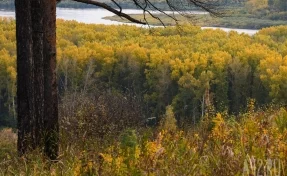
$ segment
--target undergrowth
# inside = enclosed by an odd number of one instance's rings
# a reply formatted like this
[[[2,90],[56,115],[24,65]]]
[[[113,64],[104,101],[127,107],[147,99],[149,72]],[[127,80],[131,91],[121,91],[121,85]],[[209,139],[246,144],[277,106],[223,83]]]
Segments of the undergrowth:
[[[169,105],[166,112],[157,128],[125,128],[118,134],[114,136],[110,135],[103,138],[99,138],[93,135],[80,138],[78,133],[78,140],[70,141],[72,133],[62,130],[61,135],[62,135],[60,155],[57,162],[52,162],[42,157],[35,151],[23,157],[17,157],[16,148],[16,134],[10,129],[3,129],[0,133],[0,175],[102,175],[106,176],[113,175],[176,175],[180,176],[191,175],[216,175],[220,176],[239,175],[287,175],[287,112],[284,108],[278,109],[273,108],[255,111],[251,108],[249,112],[236,116],[230,116],[223,113],[209,113],[196,125],[183,130],[177,127],[175,117]]]

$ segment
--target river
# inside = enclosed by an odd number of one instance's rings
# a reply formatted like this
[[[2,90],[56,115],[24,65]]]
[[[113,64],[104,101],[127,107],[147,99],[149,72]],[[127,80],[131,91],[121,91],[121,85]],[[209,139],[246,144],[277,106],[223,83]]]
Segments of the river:
[[[57,18],[59,19],[70,20],[74,20],[80,22],[91,24],[96,24],[115,25],[126,24],[140,26],[138,27],[142,27],[143,25],[127,23],[125,23],[103,19],[103,17],[109,16],[113,16],[114,14],[113,13],[103,9],[73,9],[61,8],[57,8]],[[218,28],[228,32],[232,30],[236,31],[240,33],[245,33],[249,35],[254,35],[258,30],[247,29],[243,29],[223,28]],[[6,17],[10,17],[15,18],[15,13],[12,11],[8,11],[0,10],[0,16]],[[122,11],[128,14],[141,14],[142,12],[141,10],[129,9],[125,9]],[[217,29],[217,27],[203,27],[203,29],[208,28]],[[202,14],[206,12],[196,12],[192,12],[196,14]],[[171,12],[166,12],[169,13],[173,13]]]

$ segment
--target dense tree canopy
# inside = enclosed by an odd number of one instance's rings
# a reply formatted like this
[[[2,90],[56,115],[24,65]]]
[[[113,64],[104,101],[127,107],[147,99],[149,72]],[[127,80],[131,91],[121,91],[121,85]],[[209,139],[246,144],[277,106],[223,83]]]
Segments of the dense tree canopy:
[[[65,22],[61,20],[58,23],[57,53],[58,62],[57,66],[59,90],[61,95],[72,90],[85,91],[91,94],[95,89],[115,91],[122,94],[131,93],[141,98],[147,107],[146,116],[158,116],[164,113],[167,105],[172,104],[177,117],[184,117],[188,119],[192,117],[200,117],[210,106],[214,106],[216,111],[227,111],[235,114],[246,109],[249,99],[256,99],[256,106],[261,106],[273,102],[286,104],[286,74],[287,62],[286,64],[287,44],[286,27],[275,27],[263,29],[253,36],[232,32],[228,33],[218,30],[202,30],[198,27],[184,26],[178,29],[171,27],[164,29],[158,28],[150,30],[127,26],[110,27],[102,25],[91,25],[74,22]],[[4,19],[1,22],[1,59],[0,64],[1,70],[0,74],[1,80],[1,113],[12,118],[15,110],[13,103],[15,96],[15,36],[11,31],[15,26],[14,22]]]

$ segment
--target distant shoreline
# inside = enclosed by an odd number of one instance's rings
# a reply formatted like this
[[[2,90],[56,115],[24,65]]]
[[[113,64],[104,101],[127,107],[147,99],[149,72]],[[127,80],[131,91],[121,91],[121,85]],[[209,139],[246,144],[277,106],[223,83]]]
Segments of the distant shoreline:
[[[130,24],[129,21],[120,18],[109,12],[108,14],[106,10],[98,8],[97,9],[93,8],[87,8],[83,9],[75,8],[63,8],[60,7],[56,8],[62,10],[57,14],[59,18],[66,20],[75,20],[79,22],[97,24]],[[213,29],[219,28],[227,32],[234,29],[240,33],[246,33],[250,35],[254,35],[259,29],[266,27],[274,26],[279,25],[287,25],[287,20],[284,24],[278,23],[263,23],[257,26],[255,22],[249,20],[252,18],[244,18],[247,23],[244,22],[240,23],[235,20],[228,20],[236,17],[229,17],[229,19],[225,17],[223,18],[216,18],[206,17],[210,15],[208,15],[199,13],[197,21],[196,25],[201,26],[204,28],[215,28]],[[128,14],[135,18],[139,18],[143,15],[140,14],[141,11],[137,9],[124,9],[128,10]],[[15,17],[14,13],[14,10],[10,9],[2,9],[0,10],[6,14],[0,14],[0,16],[9,17]],[[176,24],[172,24],[172,20],[167,21],[167,17],[162,14],[157,14],[162,18],[166,26],[173,26]],[[162,26],[162,24],[157,21],[150,21],[148,20],[152,26]],[[92,15],[95,19],[97,15],[98,21],[89,21],[81,20],[87,18],[91,18]],[[177,14],[175,15],[181,20],[184,18]],[[261,22],[254,18],[252,19]],[[254,26],[250,26],[251,23]],[[271,20],[268,21],[271,22]]]
[[[208,15],[197,14],[192,17],[192,23],[204,27],[210,27],[227,28],[246,29],[255,30],[259,30],[263,28],[274,26],[287,25],[287,21],[281,20],[273,20],[247,17],[235,16],[225,17],[221,17],[215,18]],[[174,20],[169,18],[165,15],[163,14],[159,14],[161,15],[156,15],[160,18],[161,18],[163,23],[167,26],[172,26],[176,25],[175,21]],[[162,23],[148,15],[147,14],[146,18],[149,23],[150,24],[156,26],[162,26]],[[120,22],[124,22],[128,23],[130,22],[115,15],[113,16],[104,17],[104,19]],[[189,21],[185,18],[179,15],[175,15],[176,18],[182,23],[188,23]],[[140,20],[144,19],[142,14],[132,14],[131,16],[136,19]]]

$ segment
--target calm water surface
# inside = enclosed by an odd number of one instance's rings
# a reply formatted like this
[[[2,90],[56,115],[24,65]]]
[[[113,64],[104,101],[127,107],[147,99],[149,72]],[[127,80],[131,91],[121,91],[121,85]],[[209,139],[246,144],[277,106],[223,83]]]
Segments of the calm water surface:
[[[143,25],[127,23],[118,22],[104,19],[102,18],[108,16],[113,16],[114,14],[106,10],[102,9],[75,9],[57,8],[57,18],[59,19],[70,20],[74,20],[80,22],[92,24],[96,24],[117,25],[124,24],[135,25],[140,27],[144,26]],[[218,28],[227,32],[231,31],[232,30],[236,31],[240,33],[245,33],[250,35],[254,35],[259,30],[243,29],[224,28]],[[15,13],[12,11],[8,11],[0,10],[0,16],[4,17],[8,17],[15,18]],[[128,14],[142,14],[142,10],[126,9],[122,11]],[[195,12],[197,11],[191,13],[200,14],[207,14],[204,12]],[[215,27],[203,27],[204,30],[206,28],[219,29]],[[171,12],[166,12],[169,13],[173,13]]]

